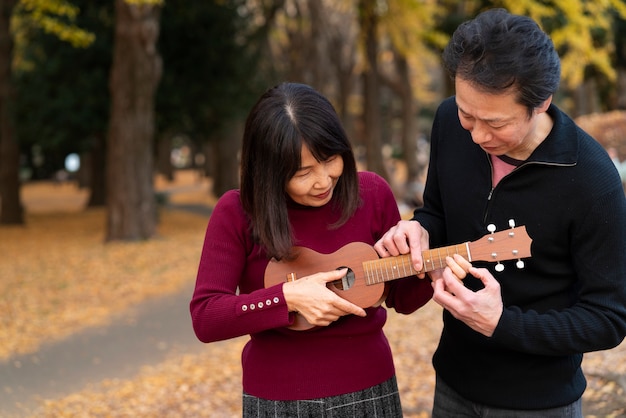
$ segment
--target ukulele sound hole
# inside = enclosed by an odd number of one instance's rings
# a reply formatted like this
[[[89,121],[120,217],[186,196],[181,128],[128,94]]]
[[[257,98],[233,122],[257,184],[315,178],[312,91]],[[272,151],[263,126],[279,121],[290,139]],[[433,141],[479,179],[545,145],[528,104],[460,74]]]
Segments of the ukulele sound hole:
[[[339,270],[347,267],[348,270],[346,275],[340,279],[332,282],[333,286],[340,290],[347,290],[351,288],[354,284],[355,280],[355,275],[353,271],[348,267],[343,266],[338,268],[335,270]]]

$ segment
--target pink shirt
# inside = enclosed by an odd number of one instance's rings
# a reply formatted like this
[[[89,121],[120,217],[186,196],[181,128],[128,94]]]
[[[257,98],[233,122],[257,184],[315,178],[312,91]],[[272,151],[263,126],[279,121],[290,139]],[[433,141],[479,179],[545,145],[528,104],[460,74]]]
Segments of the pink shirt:
[[[492,182],[492,187],[496,187],[500,180],[510,173],[518,166],[521,164],[521,161],[510,158],[505,156],[501,157],[490,155],[491,160],[493,169]]]

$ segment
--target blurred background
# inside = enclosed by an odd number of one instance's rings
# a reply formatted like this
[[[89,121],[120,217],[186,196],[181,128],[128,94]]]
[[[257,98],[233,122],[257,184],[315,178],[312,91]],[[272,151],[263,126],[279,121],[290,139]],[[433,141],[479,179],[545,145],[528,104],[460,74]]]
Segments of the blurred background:
[[[2,0],[0,22],[0,224],[25,223],[20,196],[21,184],[39,180],[74,181],[89,192],[88,206],[106,206],[108,214],[107,240],[148,238],[154,234],[159,196],[154,193],[154,174],[173,180],[175,170],[192,169],[212,181],[211,193],[217,196],[238,185],[238,153],[243,121],[254,100],[266,89],[283,80],[308,83],[329,97],[341,116],[364,169],[377,172],[390,181],[399,200],[419,205],[427,157],[430,123],[436,104],[454,91],[440,64],[440,52],[458,24],[487,8],[500,7],[535,18],[551,36],[562,58],[562,84],[555,102],[573,117],[626,109],[626,4],[620,0],[591,1],[363,0],[216,0],[191,3],[179,0]],[[621,113],[611,114],[611,133],[599,128],[607,119],[587,118],[584,126],[625,159]]]
[[[201,0],[0,0],[0,387],[0,415],[49,417],[240,416],[240,352],[246,338],[204,346],[195,341],[187,313],[204,231],[213,203],[227,190],[238,187],[239,151],[245,116],[262,92],[281,81],[305,82],[323,93],[333,102],[354,145],[360,168],[377,172],[389,181],[405,216],[420,203],[428,161],[430,127],[436,106],[454,90],[440,63],[440,53],[457,26],[485,9],[499,7],[534,18],[552,38],[562,59],[562,83],[554,101],[607,148],[619,167],[626,158],[626,3],[622,0]],[[390,313],[386,331],[395,355],[405,417],[429,417],[434,379],[430,359],[440,333],[440,307],[432,302],[410,317]],[[614,417],[626,415],[626,343],[616,349],[584,357],[589,384],[585,397],[586,417]],[[144,335],[131,308],[169,294],[181,317],[171,325],[159,322]],[[85,329],[121,323],[133,326],[119,343],[126,352],[109,360],[103,342],[86,336]],[[105,381],[95,390],[82,391],[85,383],[120,378],[128,362],[154,367],[131,381]],[[144,351],[124,347],[137,338],[169,358],[164,364]],[[171,307],[158,302],[146,312],[145,318],[172,318]],[[200,348],[185,342],[169,328],[182,329]],[[68,397],[45,403],[43,412],[32,415],[24,412],[61,395]],[[45,380],[43,370],[60,372],[60,378]],[[50,358],[50,346],[67,357]],[[81,378],[67,378],[74,368]]]

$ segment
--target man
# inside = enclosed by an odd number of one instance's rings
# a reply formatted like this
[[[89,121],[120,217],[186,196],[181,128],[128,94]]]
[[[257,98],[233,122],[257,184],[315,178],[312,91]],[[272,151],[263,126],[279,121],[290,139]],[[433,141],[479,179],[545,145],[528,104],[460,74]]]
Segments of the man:
[[[381,257],[409,253],[417,271],[422,270],[422,250],[475,240],[486,234],[489,223],[507,229],[511,220],[525,226],[532,241],[532,255],[519,270],[515,260],[503,262],[504,270],[494,268],[494,263],[471,264],[460,256],[446,257],[447,267],[430,273],[434,289],[433,299],[444,307],[442,337],[432,360],[437,376],[433,417],[582,417],[581,397],[587,384],[581,368],[583,352],[613,348],[622,341],[626,333],[626,203],[619,176],[605,150],[551,102],[560,78],[560,60],[549,37],[530,19],[494,8],[459,26],[443,54],[444,63],[455,82],[456,95],[444,101],[438,109],[432,128],[431,153],[423,207],[416,211],[412,220],[399,222],[374,245]]]

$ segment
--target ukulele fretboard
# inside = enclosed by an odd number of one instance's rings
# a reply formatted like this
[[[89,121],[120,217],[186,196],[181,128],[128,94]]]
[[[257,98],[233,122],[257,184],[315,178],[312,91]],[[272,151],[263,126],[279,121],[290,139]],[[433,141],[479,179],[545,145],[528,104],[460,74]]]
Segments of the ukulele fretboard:
[[[363,262],[363,267],[365,275],[365,281],[367,285],[371,285],[406,277],[446,267],[445,257],[458,254],[471,261],[469,254],[468,243],[464,243],[455,245],[428,250],[422,252],[423,262],[423,267],[421,271],[416,271],[413,267],[410,259],[410,255],[404,255],[373,260]]]

